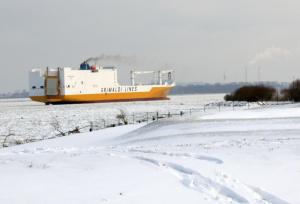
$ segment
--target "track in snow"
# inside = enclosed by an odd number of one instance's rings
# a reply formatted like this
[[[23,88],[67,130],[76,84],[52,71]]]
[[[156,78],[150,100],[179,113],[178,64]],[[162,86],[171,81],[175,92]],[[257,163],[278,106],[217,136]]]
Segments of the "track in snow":
[[[269,204],[287,204],[289,203],[271,194],[260,189],[255,187],[251,187],[240,182],[235,179],[231,178],[225,174],[219,174],[217,179],[214,180],[210,178],[203,175],[197,171],[181,165],[177,163],[169,162],[164,162],[150,158],[141,156],[135,156],[134,158],[144,162],[149,163],[169,172],[173,175],[177,177],[184,186],[188,188],[205,194],[209,198],[216,201],[224,203],[246,203]]]

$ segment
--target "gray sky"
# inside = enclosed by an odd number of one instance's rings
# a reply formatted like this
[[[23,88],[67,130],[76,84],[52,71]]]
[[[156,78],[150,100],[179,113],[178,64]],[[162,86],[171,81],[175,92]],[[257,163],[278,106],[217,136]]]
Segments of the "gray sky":
[[[261,80],[288,81],[300,76],[300,0],[150,0],[71,0],[0,0],[0,70],[0,92],[4,92],[28,88],[28,70],[39,67],[78,66],[86,58],[104,54],[108,56],[121,55],[130,60],[115,63],[118,67],[122,81],[129,77],[129,68],[134,67],[142,69],[172,67],[176,72],[176,80],[180,82],[223,82],[223,76],[226,71],[226,81],[244,81],[245,69],[247,65],[249,82],[257,80],[257,67],[261,67]],[[114,62],[102,62],[105,64]]]

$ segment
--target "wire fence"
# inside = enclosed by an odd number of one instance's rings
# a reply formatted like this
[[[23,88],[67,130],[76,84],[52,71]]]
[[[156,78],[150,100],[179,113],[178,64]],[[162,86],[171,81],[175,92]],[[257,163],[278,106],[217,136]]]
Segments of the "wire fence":
[[[289,104],[293,102],[268,102],[266,103],[262,102],[258,103],[238,102],[216,102],[214,103],[210,103],[187,109],[175,109],[162,111],[146,112],[136,112],[126,113],[121,110],[119,114],[113,115],[109,118],[100,118],[89,121],[77,126],[72,127],[67,129],[62,126],[61,122],[54,118],[50,121],[44,121],[44,124],[39,125],[50,125],[55,133],[49,137],[44,137],[40,138],[32,136],[30,136],[22,139],[21,135],[17,135],[13,130],[8,129],[5,134],[0,135],[0,148],[27,143],[34,142],[47,139],[51,139],[70,135],[78,133],[89,132],[97,131],[101,129],[110,128],[127,125],[141,123],[149,123],[161,120],[166,119],[191,116],[195,113],[207,113],[211,112],[232,111],[243,109],[256,108],[273,105]]]

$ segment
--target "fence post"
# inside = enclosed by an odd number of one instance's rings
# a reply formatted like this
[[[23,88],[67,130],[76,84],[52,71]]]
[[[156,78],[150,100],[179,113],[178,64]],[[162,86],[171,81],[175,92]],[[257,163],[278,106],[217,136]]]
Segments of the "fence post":
[[[146,112],[147,124],[148,122],[148,112]]]
[[[103,121],[104,129],[106,126],[106,122],[104,118]]]
[[[192,110],[191,112],[191,107],[189,111],[189,112],[191,116]]]
[[[206,105],[204,103],[203,108],[204,112],[206,112]]]
[[[93,130],[93,122],[90,122],[90,132],[94,131]]]
[[[279,98],[279,89],[276,90],[276,96],[277,104],[278,106]]]
[[[156,112],[157,121],[159,118],[159,114],[160,113]]]
[[[219,111],[220,113],[220,106],[221,106],[220,102],[218,103]]]
[[[232,103],[232,108],[234,111],[234,100]]]
[[[132,114],[133,120],[133,125],[135,122],[135,117],[134,113]]]

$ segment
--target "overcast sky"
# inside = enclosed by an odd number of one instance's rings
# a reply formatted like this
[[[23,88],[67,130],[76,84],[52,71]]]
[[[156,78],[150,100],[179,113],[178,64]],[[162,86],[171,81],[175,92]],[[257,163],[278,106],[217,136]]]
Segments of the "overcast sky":
[[[150,0],[58,0],[0,0],[0,86],[0,92],[4,92],[28,88],[28,71],[33,68],[68,66],[78,67],[83,60],[89,57],[104,55],[111,56],[120,55],[129,60],[114,63],[118,66],[121,80],[128,78],[130,68],[150,69],[173,68],[176,72],[176,82],[223,82],[225,72],[227,82],[245,80],[245,67],[247,67],[249,81],[254,81],[258,79],[257,67],[261,67],[261,80],[288,81],[300,76],[300,0],[294,0]],[[115,62],[102,62],[107,65]]]

